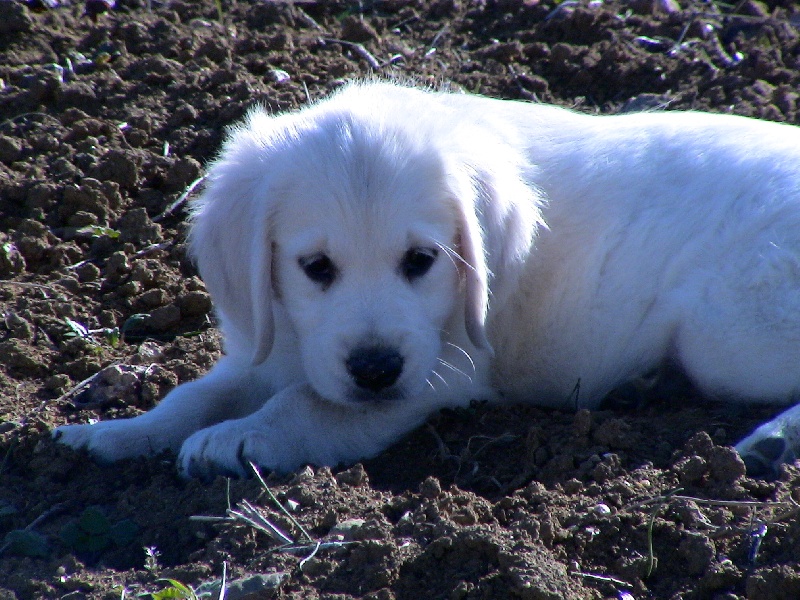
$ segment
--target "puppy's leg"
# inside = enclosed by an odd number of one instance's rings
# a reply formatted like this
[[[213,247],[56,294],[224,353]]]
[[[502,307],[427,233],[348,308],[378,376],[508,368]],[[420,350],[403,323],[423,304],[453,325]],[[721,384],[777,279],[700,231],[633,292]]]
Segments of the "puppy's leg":
[[[800,456],[800,404],[785,411],[770,421],[760,426],[748,436],[739,442],[735,447],[746,464],[748,475],[756,477],[773,477],[777,475],[779,466],[784,463],[791,462]]]
[[[375,455],[422,422],[434,408],[428,403],[410,400],[382,405],[366,405],[362,407],[339,406],[320,399],[308,385],[302,384],[286,388],[272,398],[259,410],[244,418],[224,422],[195,433],[183,444],[178,461],[178,468],[183,476],[210,479],[219,474],[250,476],[249,462],[269,470],[290,471],[307,464],[334,466],[341,462],[350,462]]]
[[[773,214],[768,204],[759,205],[763,215],[752,215],[741,219],[741,229],[716,251],[708,251],[708,258],[697,257],[698,269],[687,274],[678,298],[684,311],[675,338],[675,355],[698,389],[709,397],[726,398],[733,402],[788,404],[800,395],[800,292],[800,208],[793,205]],[[736,446],[751,475],[761,476],[776,472],[779,465],[800,455],[800,409],[793,408],[759,428]],[[714,244],[708,243],[703,248],[712,248]]]
[[[131,457],[155,454],[166,449],[177,451],[185,439],[198,430],[225,419],[237,418],[254,409],[249,405],[246,382],[247,372],[235,367],[229,360],[223,359],[204,377],[196,381],[181,385],[173,390],[152,410],[135,418],[105,421],[89,424],[61,426],[53,431],[53,437],[59,442],[75,448],[86,448],[97,460],[109,462]]]

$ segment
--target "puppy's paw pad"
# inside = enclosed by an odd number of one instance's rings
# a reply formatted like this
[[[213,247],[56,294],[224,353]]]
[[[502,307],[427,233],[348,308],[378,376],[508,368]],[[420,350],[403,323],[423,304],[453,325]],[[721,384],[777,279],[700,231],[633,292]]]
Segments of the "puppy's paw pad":
[[[230,469],[223,465],[218,464],[212,461],[201,459],[193,458],[189,459],[188,464],[180,464],[181,474],[186,478],[193,478],[208,483],[212,482],[216,476],[221,476],[234,479],[246,477],[244,473]]]
[[[246,478],[252,476],[252,471],[249,463],[264,464],[272,454],[268,438],[258,431],[242,430],[224,423],[196,433],[184,442],[178,461],[179,473],[186,478],[195,478],[205,481],[209,481],[220,475],[235,478]]]
[[[113,420],[87,424],[66,425],[56,428],[52,433],[52,438],[58,443],[80,450],[84,449],[89,452],[93,460],[102,463],[110,463],[127,458],[152,455],[165,448],[152,445],[152,441],[159,438],[152,435],[149,429],[132,425],[132,420]]]
[[[754,454],[749,454],[741,456],[746,468],[746,472],[749,477],[761,479],[769,479],[775,477],[775,472],[772,465],[759,456]]]
[[[787,442],[781,437],[770,437],[756,441],[751,447],[751,452],[755,452],[757,453],[766,459],[774,462],[783,458],[787,451]]]
[[[778,474],[780,466],[785,463],[793,461],[795,457],[795,452],[783,437],[777,435],[751,441],[746,448],[738,449],[745,464],[748,476],[763,479],[774,479]]]
[[[90,425],[65,425],[54,429],[51,433],[52,439],[58,443],[66,445],[76,449],[84,448],[89,444],[91,437],[91,433],[89,429]]]

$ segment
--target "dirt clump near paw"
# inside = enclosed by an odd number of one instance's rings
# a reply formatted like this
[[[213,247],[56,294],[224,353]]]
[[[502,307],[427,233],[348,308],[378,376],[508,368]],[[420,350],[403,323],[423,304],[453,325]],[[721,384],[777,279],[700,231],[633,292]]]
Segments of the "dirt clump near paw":
[[[91,20],[80,2],[33,10],[48,3],[0,1],[0,598],[111,598],[163,589],[168,577],[209,595],[225,569],[231,598],[621,598],[791,598],[800,596],[799,470],[787,465],[773,482],[749,479],[730,444],[778,409],[737,409],[700,401],[691,394],[657,395],[636,409],[571,413],[480,404],[440,415],[374,460],[345,469],[311,469],[266,480],[282,511],[257,481],[181,482],[169,455],[102,466],[49,440],[49,430],[59,424],[134,416],[153,407],[171,387],[204,374],[221,354],[209,298],[186,252],[186,203],[180,200],[218,150],[225,128],[259,103],[274,111],[294,109],[333,90],[350,78],[376,74],[504,98],[547,101],[596,113],[659,109],[702,109],[797,123],[800,82],[798,10],[793,2],[751,1],[729,5],[676,2],[610,2],[395,0],[383,2],[221,2],[152,2],[124,2]],[[245,502],[295,543],[287,551],[273,537],[237,518],[219,519]]]

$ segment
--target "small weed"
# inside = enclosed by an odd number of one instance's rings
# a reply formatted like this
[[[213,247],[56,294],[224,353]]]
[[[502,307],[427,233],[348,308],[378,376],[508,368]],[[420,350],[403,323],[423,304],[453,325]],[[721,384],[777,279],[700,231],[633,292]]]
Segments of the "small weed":
[[[116,349],[121,339],[120,329],[116,327],[110,328],[89,329],[84,325],[69,318],[65,318],[65,324],[69,327],[70,331],[65,334],[65,337],[70,338],[78,337],[89,340],[96,343],[96,337],[100,336],[104,342]]]
[[[62,528],[60,536],[63,543],[77,554],[97,554],[111,546],[123,547],[131,543],[138,532],[139,527],[132,521],[128,519],[112,522],[98,507],[87,507],[79,517],[70,521]]]
[[[158,560],[161,554],[155,546],[145,546],[144,549],[145,554],[145,558],[144,569],[152,573],[155,573],[160,570],[160,566]]]
[[[199,597],[193,588],[174,579],[159,579],[158,581],[169,585],[158,592],[146,592],[138,595],[141,598],[148,598],[151,600],[198,600]]]
[[[123,324],[121,328],[121,336],[124,341],[124,339],[126,334],[131,330],[141,326],[150,315],[147,313],[137,313],[130,316]]]
[[[59,503],[50,507],[23,529],[16,529],[8,532],[0,545],[0,556],[6,552],[22,556],[43,558],[49,556],[49,545],[46,537],[34,530],[38,525],[54,515],[64,511],[65,503]],[[2,508],[2,515],[7,516],[15,514],[16,508],[7,505]]]
[[[116,240],[120,235],[119,231],[111,228],[97,225],[88,225],[77,230],[77,234],[87,235],[96,238],[105,236]]]
[[[8,532],[3,540],[2,549],[14,555],[30,557],[43,558],[49,556],[49,549],[46,537],[35,531],[27,529],[17,529]]]

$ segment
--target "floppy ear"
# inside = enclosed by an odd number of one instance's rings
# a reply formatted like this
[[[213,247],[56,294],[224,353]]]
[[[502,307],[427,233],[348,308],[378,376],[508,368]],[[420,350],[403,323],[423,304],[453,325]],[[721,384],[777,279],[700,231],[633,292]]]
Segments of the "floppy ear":
[[[495,157],[483,156],[479,162],[480,167],[462,163],[456,177],[455,189],[459,231],[459,251],[465,264],[465,326],[471,341],[477,348],[492,350],[486,334],[486,321],[490,306],[495,310],[503,305],[515,290],[526,261],[532,249],[538,227],[542,225],[540,208],[542,201],[541,195],[527,178],[533,174],[513,153],[497,150]]]
[[[466,331],[473,345],[479,349],[491,350],[491,346],[486,335],[485,324],[489,299],[489,276],[486,263],[481,230],[474,208],[462,201],[457,203],[459,208],[458,238],[457,249],[465,265],[465,323]]]
[[[255,223],[256,233],[252,240],[251,281],[251,301],[253,317],[252,324],[254,329],[253,350],[251,361],[254,366],[264,362],[272,349],[275,331],[272,307],[272,243],[270,234],[269,219],[267,215],[259,215]]]
[[[209,169],[205,191],[193,206],[192,225],[189,237],[190,251],[215,305],[222,327],[225,349],[228,354],[248,355],[254,366],[263,362],[270,352],[274,339],[271,279],[272,258],[270,234],[271,206],[269,184],[264,165],[265,140],[259,137],[259,127],[267,124],[264,113],[252,113],[245,125],[232,131],[219,158]]]

